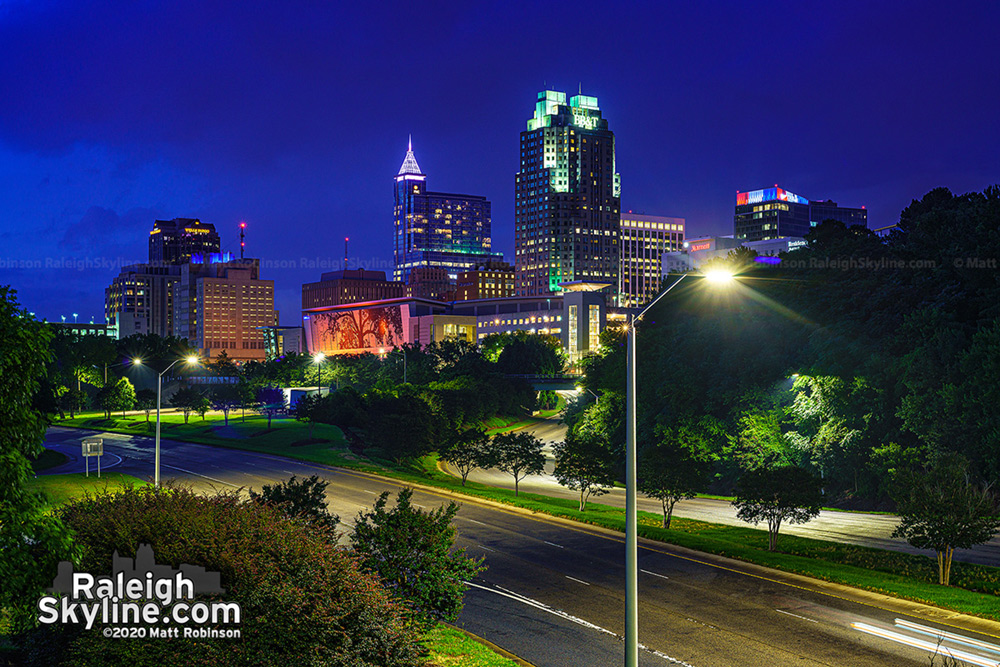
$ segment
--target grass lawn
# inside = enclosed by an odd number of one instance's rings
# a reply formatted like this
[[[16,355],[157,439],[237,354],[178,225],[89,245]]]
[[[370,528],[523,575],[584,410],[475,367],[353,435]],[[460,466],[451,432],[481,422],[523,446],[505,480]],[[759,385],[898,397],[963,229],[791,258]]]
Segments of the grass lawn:
[[[430,661],[427,667],[517,667],[517,663],[495,652],[487,646],[473,639],[463,631],[443,625],[438,625],[425,636],[423,643],[430,651]]]
[[[94,470],[88,478],[82,473],[65,474],[42,476],[28,480],[26,486],[29,491],[38,491],[43,493],[49,506],[56,506],[84,496],[87,492],[92,493],[106,489],[112,491],[128,486],[146,485],[147,482],[126,474],[111,471],[103,472],[99,479]]]
[[[270,430],[265,416],[248,413],[244,422],[239,413],[231,413],[227,427],[222,414],[213,412],[206,415],[205,420],[193,413],[186,425],[182,413],[161,413],[161,437],[191,442],[287,456],[313,462],[337,465],[347,464],[352,460],[343,433],[337,426],[316,423],[310,440],[308,425],[286,417],[272,419]],[[103,413],[89,413],[70,419],[54,422],[56,426],[80,427],[127,434],[153,436],[155,432],[155,419],[147,425],[144,415],[113,416],[111,420],[105,420]]]

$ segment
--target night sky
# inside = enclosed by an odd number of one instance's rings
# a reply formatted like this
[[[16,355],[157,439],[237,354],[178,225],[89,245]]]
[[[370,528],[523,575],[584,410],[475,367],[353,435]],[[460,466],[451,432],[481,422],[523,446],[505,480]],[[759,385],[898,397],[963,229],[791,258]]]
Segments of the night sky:
[[[387,269],[391,261],[392,179],[402,162],[409,134],[431,190],[486,195],[493,203],[493,244],[512,261],[514,175],[517,169],[519,136],[542,88],[595,95],[616,136],[623,210],[686,217],[689,235],[731,234],[735,191],[780,185],[798,194],[868,208],[871,228],[893,223],[910,200],[939,185],[964,193],[1000,182],[1000,2],[724,3],[649,3],[623,8],[617,3],[481,3],[129,2],[0,0],[0,284],[14,284],[25,307],[53,321],[75,312],[103,323],[103,291],[122,262],[144,261],[149,230],[155,218],[198,217],[217,226],[225,249],[238,251],[237,223],[248,221],[248,255],[268,261],[261,277],[274,279],[282,324],[297,322],[301,284],[340,266],[344,236],[351,236],[350,264]],[[44,268],[62,262],[89,262],[89,267]]]

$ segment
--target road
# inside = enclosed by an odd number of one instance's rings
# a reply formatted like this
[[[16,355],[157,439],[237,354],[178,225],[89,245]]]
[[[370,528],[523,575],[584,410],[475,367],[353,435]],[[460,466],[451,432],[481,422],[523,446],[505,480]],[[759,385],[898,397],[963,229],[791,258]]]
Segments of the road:
[[[899,602],[864,603],[864,594],[832,590],[830,585],[802,580],[747,565],[640,540],[640,641],[646,646],[639,663],[645,667],[679,664],[694,667],[849,665],[855,667],[894,665],[927,667],[929,654],[899,641],[913,642],[919,635],[894,626],[896,618],[955,632],[985,642],[1000,643],[1000,633],[981,634],[940,624],[916,605]],[[458,545],[474,556],[484,556],[489,569],[473,582],[458,624],[541,667],[573,667],[621,664],[623,652],[623,548],[621,535],[510,510],[465,502],[456,519]],[[347,524],[381,492],[400,488],[392,480],[279,457],[164,440],[162,446],[163,475],[207,492],[217,488],[255,487],[294,475],[319,475],[329,481],[328,502]],[[152,472],[152,443],[150,439],[114,434],[96,434],[104,438],[107,469],[149,478]],[[53,472],[81,471],[80,441],[95,434],[52,427],[45,444],[74,458]],[[413,502],[432,508],[447,500],[441,493],[417,490]],[[864,623],[899,636],[895,641],[859,631],[851,623]]]
[[[877,548],[888,549],[934,557],[934,551],[913,548],[903,540],[891,537],[898,520],[895,515],[832,511],[825,511],[806,524],[781,526],[781,533]],[[560,485],[553,475],[554,461],[551,444],[564,440],[566,427],[560,424],[557,418],[551,418],[526,429],[544,442],[547,461],[544,474],[528,476],[517,485],[520,491],[574,499],[578,499],[579,494]],[[680,502],[674,507],[674,516],[715,523],[743,526],[749,525],[737,518],[734,508],[728,501],[704,498],[697,498]],[[970,549],[956,550],[954,560],[1000,567],[1000,536],[989,542]],[[470,480],[498,487],[514,489],[513,477],[492,468],[491,470],[474,470],[469,476]],[[624,489],[616,488],[607,494],[593,499],[599,502],[624,508],[625,500]],[[645,498],[639,494],[637,509],[659,514],[663,511],[660,502],[654,499]]]

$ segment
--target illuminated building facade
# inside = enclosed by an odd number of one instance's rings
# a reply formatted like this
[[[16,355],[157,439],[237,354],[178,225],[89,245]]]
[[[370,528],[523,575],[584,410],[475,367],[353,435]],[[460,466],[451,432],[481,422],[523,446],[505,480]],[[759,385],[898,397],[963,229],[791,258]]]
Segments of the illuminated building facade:
[[[409,283],[411,270],[418,267],[444,268],[453,284],[460,272],[473,269],[477,264],[494,259],[502,259],[502,255],[491,252],[491,203],[483,196],[431,192],[426,190],[426,175],[422,173],[413,152],[411,143],[399,171],[394,180],[394,238],[393,245],[394,267],[393,280]]]
[[[168,221],[156,220],[150,233],[148,258],[151,264],[181,264],[191,261],[196,254],[205,257],[221,252],[220,238],[213,224],[204,223],[197,219],[177,218]]]
[[[451,301],[454,297],[455,282],[451,277],[448,270],[442,267],[424,266],[418,266],[411,269],[406,287],[406,295],[411,297],[444,301]]]
[[[181,265],[171,265],[137,264],[124,267],[105,290],[105,319],[110,332],[116,338],[123,338],[137,334],[154,334],[167,337],[173,333],[173,287],[180,277]]]
[[[262,327],[274,326],[276,322],[273,280],[259,280],[259,259],[244,259],[225,262],[191,263],[183,266],[173,290],[173,334],[185,338],[207,358],[215,358],[224,350],[230,359],[237,361],[265,360],[267,347]]]
[[[810,200],[776,186],[754,191],[737,193],[734,220],[734,237],[739,241],[758,241],[786,237],[805,237],[813,227],[828,219],[838,220],[848,226],[855,225],[867,226],[867,212],[864,207],[860,208],[841,207],[831,200],[821,201]]]
[[[566,93],[548,90],[539,92],[534,114],[520,136],[520,167],[515,180],[515,274],[517,296],[547,295],[561,292],[560,283],[572,281],[593,281],[611,283],[606,296],[612,304],[617,295],[620,258],[620,175],[616,172],[615,139],[600,111],[597,98],[579,94],[566,101]]]
[[[387,280],[385,272],[360,268],[353,270],[341,270],[323,273],[320,282],[302,284],[302,308],[305,309],[401,297],[406,296],[406,285],[401,282]]]
[[[460,301],[494,298],[506,298],[515,296],[515,274],[514,267],[505,262],[488,262],[472,271],[461,273],[458,278],[455,300]]]
[[[648,302],[659,293],[662,280],[661,267],[663,253],[681,250],[684,242],[685,220],[680,218],[634,214],[630,211],[621,215],[621,262],[619,276],[619,305],[623,307],[638,307]]]

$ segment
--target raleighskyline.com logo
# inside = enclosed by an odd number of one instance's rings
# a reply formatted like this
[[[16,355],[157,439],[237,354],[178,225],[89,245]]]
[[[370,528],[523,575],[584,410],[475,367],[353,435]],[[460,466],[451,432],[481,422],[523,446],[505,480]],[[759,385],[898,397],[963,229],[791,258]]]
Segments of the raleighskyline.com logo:
[[[226,591],[220,586],[220,573],[207,571],[201,567],[184,564],[175,569],[167,565],[157,565],[151,545],[141,544],[134,559],[121,557],[116,550],[113,556],[111,576],[75,572],[72,562],[62,561],[53,585],[38,602],[39,622],[45,624],[82,624],[88,631],[99,623],[106,638],[239,638],[241,611],[238,603],[213,600],[196,600],[196,595],[219,595]]]

